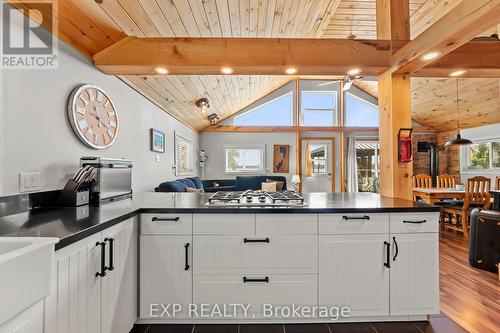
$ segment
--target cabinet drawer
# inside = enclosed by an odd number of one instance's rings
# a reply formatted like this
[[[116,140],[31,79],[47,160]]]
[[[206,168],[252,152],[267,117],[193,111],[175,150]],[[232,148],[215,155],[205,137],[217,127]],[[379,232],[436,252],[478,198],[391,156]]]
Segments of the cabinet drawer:
[[[381,233],[389,233],[389,214],[387,213],[374,214],[360,213],[348,213],[344,214],[319,214],[319,234],[364,234]]]
[[[194,234],[221,235],[255,235],[255,214],[195,214],[193,217],[193,230]]]
[[[317,274],[317,236],[305,236],[212,236],[194,236],[193,260],[194,274],[313,274]]]
[[[390,233],[407,233],[430,232],[439,232],[439,212],[431,213],[428,212],[424,213],[390,213]]]
[[[317,235],[317,214],[256,214],[256,235],[274,234],[278,235],[281,234],[300,234],[307,235],[305,234]]]
[[[192,234],[192,214],[141,214],[140,220],[141,222],[141,234]]]
[[[250,304],[251,306],[248,312],[252,314],[262,314],[262,310],[263,304],[271,304],[275,306],[296,304],[313,306],[317,305],[317,275],[199,275],[194,277],[193,286],[193,304]],[[251,281],[251,279],[255,279],[260,281]],[[244,277],[248,279],[244,283]],[[242,315],[242,311],[237,314]],[[267,278],[267,282],[263,281]]]

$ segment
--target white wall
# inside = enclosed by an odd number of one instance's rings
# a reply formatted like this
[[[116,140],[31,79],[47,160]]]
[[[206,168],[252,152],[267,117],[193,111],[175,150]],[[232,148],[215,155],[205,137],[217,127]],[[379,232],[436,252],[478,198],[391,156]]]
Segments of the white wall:
[[[3,182],[3,195],[17,194],[19,189],[18,172],[41,172],[41,190],[50,190],[62,188],[68,177],[76,171],[81,156],[125,157],[133,160],[133,191],[150,191],[160,182],[174,178],[172,167],[174,160],[174,131],[186,138],[192,140],[197,152],[199,141],[199,134],[176,120],[163,111],[115,77],[104,74],[94,68],[90,61],[81,56],[63,42],[59,40],[59,66],[57,70],[3,70],[1,83],[0,126],[1,135],[0,152],[3,145],[3,160],[0,171]],[[73,87],[82,83],[92,83],[104,89],[114,102],[119,114],[120,126],[118,137],[113,146],[104,150],[96,150],[88,148],[75,137],[66,117],[66,106],[68,95]],[[149,130],[152,126],[166,134],[166,153],[160,154],[160,162],[155,162],[154,153],[149,150]]]
[[[273,144],[287,144],[291,146],[290,159],[290,169],[288,174],[278,174],[286,177],[288,186],[290,186],[291,177],[296,171],[296,166],[295,133],[250,133],[214,132],[202,132],[200,140],[200,148],[205,150],[208,156],[208,159],[205,165],[205,175],[204,179],[235,179],[235,174],[226,174],[224,168],[224,151],[223,146],[227,144],[266,144],[266,163],[265,167],[267,175],[273,175]]]
[[[496,141],[500,141],[500,123],[489,125],[474,128],[464,129],[461,130],[461,134],[463,138],[466,138],[474,142],[489,141],[495,140]],[[500,176],[500,170],[471,170],[467,169],[466,148],[464,146],[461,150],[460,166],[461,172],[461,180],[465,181],[469,178],[476,176],[486,176],[492,178],[492,187],[496,176]]]

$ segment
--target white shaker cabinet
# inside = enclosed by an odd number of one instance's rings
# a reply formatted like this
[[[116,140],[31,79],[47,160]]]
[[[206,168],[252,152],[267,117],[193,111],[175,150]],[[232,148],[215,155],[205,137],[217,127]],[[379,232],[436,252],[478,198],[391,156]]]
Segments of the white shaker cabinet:
[[[368,316],[389,315],[389,279],[390,273],[387,264],[388,234],[369,234],[367,235],[320,235],[319,264],[319,304],[326,306],[350,306],[352,316]]]
[[[137,256],[136,252],[137,234],[137,226],[133,218],[68,246],[56,252],[56,262],[51,291],[46,300],[44,315],[45,319],[45,332],[56,333],[97,333],[114,333],[129,332],[136,320],[136,299],[137,289],[136,270]]]

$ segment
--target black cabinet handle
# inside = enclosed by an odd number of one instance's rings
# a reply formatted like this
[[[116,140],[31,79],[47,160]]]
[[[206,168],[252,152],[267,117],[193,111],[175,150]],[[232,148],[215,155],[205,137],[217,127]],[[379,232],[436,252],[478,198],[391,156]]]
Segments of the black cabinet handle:
[[[384,245],[386,246],[386,262],[384,264],[385,267],[390,268],[390,243],[386,241],[384,241]]]
[[[343,219],[346,220],[370,220],[370,216],[365,215],[363,216],[345,216],[344,214]]]
[[[189,262],[189,249],[190,243],[186,243],[184,247],[185,247],[185,271],[189,270],[190,267]]]
[[[393,261],[395,261],[397,256],[398,256],[399,249],[398,246],[396,239],[396,237],[393,237],[393,241],[396,249],[396,251],[393,258]]]
[[[251,282],[262,282],[269,283],[269,277],[266,276],[265,278],[251,278],[243,277],[243,281],[244,283]]]
[[[106,270],[113,271],[114,269],[113,263],[114,253],[114,239],[112,238],[106,238],[105,237],[104,242],[109,242],[110,246],[109,251],[109,266],[104,268],[106,268]]]
[[[411,221],[407,220],[403,220],[403,223],[418,224],[426,223],[427,221],[427,220]]]
[[[154,222],[177,222],[181,219],[179,217],[165,218],[164,218],[156,217],[156,216],[152,218],[153,223]]]
[[[102,277],[106,276],[105,256],[105,249],[106,243],[104,242],[98,242],[97,241],[96,246],[101,246],[101,271],[95,273],[95,277]]]
[[[250,239],[244,238],[244,243],[270,243],[270,239],[269,238],[261,239]]]

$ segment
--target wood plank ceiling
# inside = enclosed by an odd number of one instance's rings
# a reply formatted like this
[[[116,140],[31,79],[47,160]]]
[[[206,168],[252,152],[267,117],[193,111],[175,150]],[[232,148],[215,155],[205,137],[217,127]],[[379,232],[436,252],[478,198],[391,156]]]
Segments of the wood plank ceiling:
[[[359,38],[376,38],[375,23],[375,0],[108,0],[96,1],[67,0],[59,2],[58,15],[59,37],[89,57],[127,35],[142,37],[229,37],[346,38],[351,34]],[[120,76],[122,80],[170,114],[196,130],[201,130],[210,124],[205,117],[195,105],[197,98],[206,97],[210,100],[211,112],[215,112],[223,119],[293,78],[289,76],[257,76],[229,75],[211,76],[159,76]],[[429,120],[436,108],[443,119],[452,119],[455,112],[446,102],[456,98],[443,82],[449,80],[429,79],[412,79],[416,82],[413,100],[415,119],[438,130],[454,128],[451,123],[446,127],[436,126],[436,122]],[[411,20],[411,33],[413,38],[458,4],[462,0],[410,0]],[[495,95],[494,80],[477,79],[478,84],[470,84],[471,88],[485,85],[481,90],[482,99],[475,98],[478,111],[493,107],[496,95],[498,108],[498,86]],[[376,82],[359,83],[373,95],[377,94]],[[484,122],[483,118],[474,117],[464,125],[475,126]],[[471,116],[484,113],[469,110]],[[496,120],[494,116],[488,116],[487,120]],[[462,99],[476,96],[472,93]],[[482,105],[483,99],[489,102]]]

